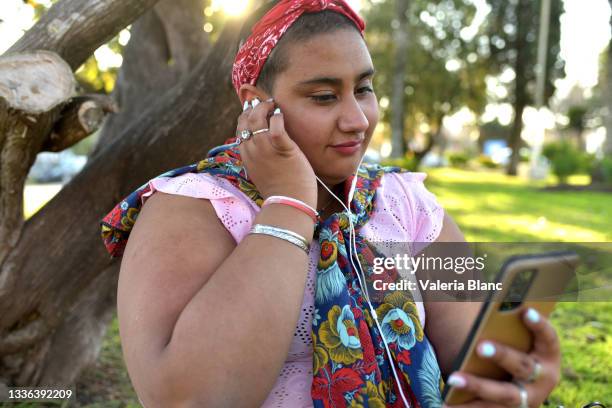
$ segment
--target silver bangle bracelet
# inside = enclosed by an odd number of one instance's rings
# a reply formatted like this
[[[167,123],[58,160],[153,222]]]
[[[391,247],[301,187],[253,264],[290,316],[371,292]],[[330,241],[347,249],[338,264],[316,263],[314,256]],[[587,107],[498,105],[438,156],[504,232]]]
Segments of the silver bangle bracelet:
[[[262,234],[272,236],[277,238],[282,239],[293,244],[297,246],[303,250],[307,253],[309,252],[310,246],[308,242],[305,238],[298,234],[292,231],[269,225],[255,224],[250,230],[249,234]]]

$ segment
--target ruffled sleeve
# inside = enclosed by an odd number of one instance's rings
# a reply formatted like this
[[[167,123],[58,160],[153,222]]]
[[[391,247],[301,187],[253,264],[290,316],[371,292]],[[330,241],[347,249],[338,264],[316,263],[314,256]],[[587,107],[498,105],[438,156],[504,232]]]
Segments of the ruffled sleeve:
[[[248,234],[254,217],[259,211],[259,207],[243,193],[226,180],[203,173],[187,173],[176,177],[158,177],[149,181],[149,191],[142,195],[142,205],[156,191],[172,194],[210,200],[219,219],[238,244]]]
[[[434,242],[440,234],[444,215],[444,211],[433,194],[427,190],[423,182],[426,177],[426,173],[414,172],[399,173],[391,172],[383,176],[381,185],[377,191],[374,212],[363,230],[368,240],[375,242],[414,243],[413,249],[426,247],[419,243]]]
[[[441,231],[444,217],[444,211],[434,195],[425,187],[424,182],[427,176],[426,173],[418,172],[406,172],[404,173],[391,173],[391,176],[397,178],[402,189],[408,200],[410,211],[410,217],[409,221],[412,228],[412,237],[414,242],[432,242],[437,239]]]

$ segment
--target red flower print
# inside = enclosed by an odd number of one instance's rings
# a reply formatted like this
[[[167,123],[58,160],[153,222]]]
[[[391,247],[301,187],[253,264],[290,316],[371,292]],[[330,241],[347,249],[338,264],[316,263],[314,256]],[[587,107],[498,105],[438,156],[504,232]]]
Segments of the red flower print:
[[[323,401],[325,407],[338,408],[347,406],[344,397],[344,393],[358,389],[363,385],[363,381],[354,370],[347,368],[341,368],[334,373],[331,377],[331,381],[329,381],[329,376],[327,372],[323,376],[319,376],[313,380],[311,392],[313,399],[319,400]]]
[[[409,365],[411,364],[410,352],[407,350],[403,350],[403,351],[399,353],[398,357],[397,357],[399,362],[404,364]]]

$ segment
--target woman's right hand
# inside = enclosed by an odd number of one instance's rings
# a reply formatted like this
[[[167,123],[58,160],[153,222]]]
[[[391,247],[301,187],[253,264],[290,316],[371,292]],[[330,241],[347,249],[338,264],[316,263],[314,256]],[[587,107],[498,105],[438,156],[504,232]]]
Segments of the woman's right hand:
[[[250,180],[254,183],[264,199],[273,195],[283,195],[298,199],[316,208],[317,200],[317,187],[315,174],[307,158],[298,146],[289,136],[285,129],[283,113],[272,114],[276,106],[272,100],[259,103],[255,108],[249,107],[238,117],[237,135],[243,130],[256,131],[262,129],[269,129],[269,131],[254,135],[239,145],[239,151]]]

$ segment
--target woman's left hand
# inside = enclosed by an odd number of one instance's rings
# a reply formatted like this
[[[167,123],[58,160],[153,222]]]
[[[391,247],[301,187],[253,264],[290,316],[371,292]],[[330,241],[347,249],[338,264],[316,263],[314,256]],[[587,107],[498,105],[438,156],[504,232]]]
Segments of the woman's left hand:
[[[560,366],[561,360],[559,340],[555,330],[548,320],[533,309],[528,309],[523,315],[523,319],[526,325],[534,334],[534,346],[530,353],[524,353],[499,343],[490,341],[482,341],[477,348],[480,357],[491,360],[513,376],[515,381],[522,383],[527,395],[527,406],[523,402],[520,385],[510,382],[498,381],[476,376],[460,371],[449,376],[448,383],[454,387],[462,389],[476,395],[477,399],[465,404],[451,406],[455,408],[498,407],[538,407],[543,403],[560,379]]]

